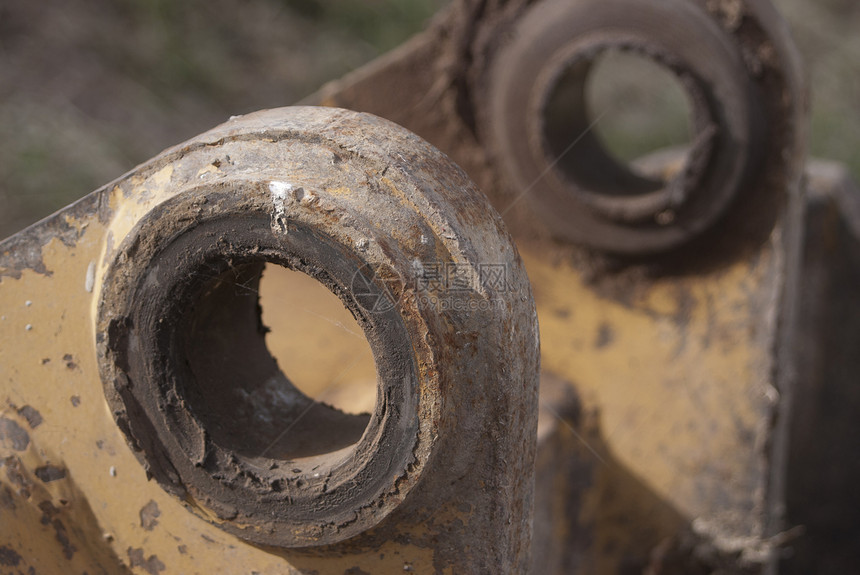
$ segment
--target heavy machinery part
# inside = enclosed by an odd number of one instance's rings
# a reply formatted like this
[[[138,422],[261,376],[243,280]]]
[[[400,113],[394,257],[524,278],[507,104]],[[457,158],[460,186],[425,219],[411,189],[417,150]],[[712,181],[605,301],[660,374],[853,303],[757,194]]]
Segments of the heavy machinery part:
[[[106,536],[96,543],[71,512],[56,519],[62,531],[82,535],[45,560],[61,571],[71,564],[112,573],[117,567],[101,559],[112,554],[134,567],[193,572],[234,572],[237,564],[262,572],[350,571],[522,572],[528,559],[536,420],[538,347],[534,301],[519,257],[500,219],[460,169],[424,141],[387,121],[338,109],[287,108],[243,116],[170,150],[63,211],[0,244],[3,347],[5,492],[15,501],[1,534],[13,553],[31,563],[27,522],[18,518],[38,508],[77,509]],[[265,262],[310,274],[340,297],[362,327],[374,353],[379,381],[374,414],[352,416],[312,401],[281,373],[266,349],[256,290]],[[431,305],[423,266],[455,270],[449,305]],[[40,349],[43,374],[36,378],[24,374],[25,349]],[[49,482],[74,492],[59,499],[30,487]],[[56,473],[31,476],[30,462],[45,456]],[[43,425],[26,430],[26,414],[38,414]],[[76,561],[85,544],[99,551]],[[140,522],[129,522],[130,509],[140,510]]]
[[[792,398],[817,397],[802,375],[809,367],[797,351],[805,315],[797,309],[807,287],[800,272],[806,203],[800,189],[805,160],[806,91],[796,52],[783,22],[767,0],[689,0],[687,9],[717,26],[729,52],[741,55],[744,74],[758,96],[766,130],[758,163],[752,161],[748,178],[720,217],[664,255],[644,248],[647,257],[625,258],[603,255],[606,238],[588,238],[583,247],[550,230],[535,199],[546,179],[536,180],[527,192],[512,182],[496,146],[489,139],[493,80],[500,55],[513,58],[520,23],[552,0],[462,1],[454,3],[428,30],[394,52],[323,89],[308,101],[369,111],[403,124],[447,152],[486,191],[513,231],[533,281],[544,346],[538,452],[534,573],[622,573],[774,572],[786,544],[791,544],[791,506],[810,484],[788,479],[786,467],[801,468],[805,460],[791,446],[810,449],[792,409]],[[402,512],[423,488],[427,470],[407,500],[374,528],[350,540],[318,549],[276,550],[297,570],[328,572],[441,571],[455,533],[487,537],[481,521],[465,521],[469,508],[430,504],[414,521],[400,521]],[[199,535],[197,554],[218,549],[217,569],[230,562],[262,571],[283,569],[283,563],[204,523],[193,520],[162,491],[136,477],[131,498],[103,489],[96,500],[113,510],[124,504],[140,510],[141,527],[157,522],[171,531],[122,525],[127,561],[137,569],[160,571],[161,558],[178,569],[194,569],[179,547]],[[31,261],[34,273],[59,270],[38,286],[83,277],[90,251],[70,265],[68,243],[80,250],[94,236],[57,217],[38,228],[47,245],[22,235],[4,245],[22,245],[14,261]],[[63,473],[51,462],[20,451],[7,468],[12,486],[3,501],[19,502],[32,524],[66,525],[72,515],[89,529],[98,524],[65,491],[37,512],[21,503],[18,484],[28,491]],[[29,405],[19,401],[4,414],[6,441],[19,448],[36,436],[48,456],[63,443],[59,433],[50,436]],[[120,477],[139,466],[122,448],[109,418],[92,417],[99,437],[111,438]],[[62,363],[75,382],[97,368],[71,355]],[[63,349],[41,339],[34,343],[55,361],[19,371],[54,369]],[[258,272],[241,266],[223,277],[228,285],[241,285]],[[34,308],[15,309],[16,331],[32,339],[38,326],[19,321]],[[45,316],[68,332],[92,318]],[[654,160],[659,167],[677,173],[684,157],[670,154]],[[105,454],[70,455],[78,472]],[[73,545],[82,548],[78,531],[53,528]],[[77,411],[103,398],[90,395],[71,400]],[[94,303],[90,296],[65,290],[62,297]],[[650,38],[659,45],[660,61],[672,61],[659,39]],[[854,261],[837,249],[827,261]],[[44,485],[55,489],[72,484],[54,479]],[[618,221],[637,225],[635,210]],[[706,93],[699,80],[689,83],[693,92]],[[714,116],[714,107],[702,105],[702,117]],[[496,458],[496,470],[504,471],[510,462]],[[16,291],[13,301],[36,300]],[[451,539],[434,534],[445,524]],[[51,417],[72,408],[55,405]],[[15,359],[27,356],[16,342]],[[110,486],[109,473],[97,485]],[[180,324],[180,337],[192,333]],[[472,414],[463,406],[466,426]],[[89,431],[74,430],[76,439]]]
[[[499,49],[488,77],[485,139],[500,171],[509,177],[512,189],[530,193],[529,201],[553,236],[575,243],[622,254],[648,254],[683,245],[718,219],[744,187],[751,172],[759,168],[759,154],[766,140],[759,97],[739,46],[711,15],[689,0],[547,0],[536,5],[513,27],[513,40]],[[590,110],[585,92],[593,69],[603,56],[612,51],[628,51],[670,70],[685,89],[692,111],[693,140],[682,161],[669,175],[642,176],[612,156],[593,128],[604,110]]]
[[[785,24],[769,0],[671,2],[515,0],[488,3],[464,1],[454,3],[430,29],[388,55],[325,87],[304,102],[347,107],[384,116],[422,135],[457,161],[489,196],[518,238],[554,239],[585,259],[600,259],[599,253],[649,257],[637,261],[674,263],[688,257],[734,257],[752,237],[759,244],[773,228],[777,215],[785,207],[786,189],[796,188],[805,149],[807,95],[799,56]],[[606,174],[627,179],[617,167],[590,176],[608,193],[599,193],[571,177],[570,166],[588,165],[583,150],[612,167],[590,133],[596,118],[590,119],[581,134],[569,127],[570,141],[553,145],[563,158],[548,157],[545,139],[540,133],[546,117],[538,104],[552,92],[553,79],[573,57],[586,62],[612,46],[640,53],[675,72],[690,94],[699,134],[684,162],[676,154],[650,165],[649,173],[667,173],[672,184],[641,197],[624,196]],[[585,111],[573,95],[557,113],[572,120]],[[660,210],[669,201],[683,200],[687,210]],[[639,221],[641,215],[656,212],[658,221]],[[691,31],[700,32],[694,42],[684,35]],[[663,29],[660,19],[677,25]],[[577,73],[565,77],[576,86]],[[509,68],[516,65],[523,76],[519,77]]]
[[[570,424],[568,394],[551,392],[543,402],[537,484],[556,488],[538,491],[536,519],[552,521],[535,529],[553,541],[541,540],[534,571],[594,573],[638,572],[657,565],[656,556],[713,550],[713,569],[760,572],[775,565],[786,542],[785,487],[793,391],[799,384],[794,341],[798,331],[797,305],[803,286],[799,269],[805,205],[802,187],[806,148],[807,91],[796,48],[782,19],[767,0],[723,1],[690,0],[685,7],[722,40],[721,54],[740,55],[743,74],[730,83],[753,86],[766,128],[759,158],[737,160],[750,165],[745,184],[734,191],[734,200],[714,199],[714,212],[725,211],[689,235],[681,224],[672,252],[658,253],[642,239],[640,257],[613,257],[592,246],[611,246],[616,239],[601,232],[585,239],[586,248],[556,234],[542,214],[554,210],[564,215],[565,205],[537,206],[547,178],[536,178],[526,190],[511,180],[505,158],[498,156],[499,143],[488,139],[493,99],[493,74],[500,54],[513,59],[519,26],[550,1],[511,2],[458,2],[427,31],[397,51],[324,88],[309,101],[369,111],[401,123],[431,141],[456,160],[487,193],[514,233],[534,285],[541,323],[543,380],[569,387],[581,401],[581,428]],[[668,153],[659,166],[676,174],[684,156]],[[512,110],[514,124],[536,109]],[[662,48],[672,38],[650,38]],[[630,2],[634,13],[645,3]],[[680,222],[676,217],[661,233]]]

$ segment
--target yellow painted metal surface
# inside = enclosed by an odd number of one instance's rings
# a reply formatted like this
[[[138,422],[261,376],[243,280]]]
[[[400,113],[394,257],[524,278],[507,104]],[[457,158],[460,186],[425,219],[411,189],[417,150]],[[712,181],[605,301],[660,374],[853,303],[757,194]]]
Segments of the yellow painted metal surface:
[[[641,557],[691,524],[694,531],[728,551],[755,544],[764,538],[768,456],[772,419],[779,398],[775,385],[776,312],[784,269],[779,250],[779,230],[766,244],[721,268],[687,276],[646,279],[628,276],[604,279],[597,285],[572,263],[528,248],[522,250],[535,291],[541,326],[543,370],[574,388],[581,397],[586,418],[580,433],[551,420],[559,418],[550,399],[541,414],[541,425],[547,428],[539,453],[538,477],[553,470],[552,449],[558,457],[579,457],[594,464],[583,486],[580,524],[593,540],[583,553],[584,573],[616,573],[627,555]]]
[[[120,560],[129,565],[142,556],[142,564],[131,568],[134,573],[155,573],[164,571],[157,566],[171,565],[171,573],[235,573],[239,565],[252,565],[260,574],[290,572],[283,559],[245,544],[191,514],[147,477],[138,460],[134,457],[108,411],[96,365],[93,311],[97,295],[88,289],[92,266],[101,267],[108,231],[95,217],[75,223],[83,231],[75,246],[67,246],[55,238],[42,251],[43,262],[50,275],[23,270],[19,279],[3,277],[0,298],[5,333],[20,333],[20,337],[5,337],[0,352],[0,380],[4,394],[3,417],[18,422],[30,437],[25,451],[18,451],[5,439],[0,447],[4,466],[0,481],[14,496],[15,508],[3,507],[0,525],[0,541],[22,556],[21,567],[33,566],[37,572],[58,573],[76,571],[121,573]],[[10,470],[18,458],[30,470],[39,459],[66,470],[66,480],[45,483],[31,476],[23,486],[9,479]],[[42,515],[39,507],[44,501],[65,512],[63,525],[77,551],[65,558],[53,525],[32,520]],[[32,430],[10,405],[17,407],[29,406],[41,413],[42,423]],[[157,526],[140,518],[140,511],[154,504],[158,508]],[[68,493],[53,489],[54,485],[70,485]],[[22,497],[22,489],[30,492],[30,498]]]

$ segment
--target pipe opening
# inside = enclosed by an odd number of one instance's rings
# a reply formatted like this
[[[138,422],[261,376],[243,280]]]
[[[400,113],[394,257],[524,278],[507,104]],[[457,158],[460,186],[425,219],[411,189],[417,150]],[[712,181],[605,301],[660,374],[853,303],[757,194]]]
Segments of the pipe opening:
[[[677,148],[689,148],[694,137],[692,118],[693,110],[684,87],[672,71],[650,59],[630,52],[620,51],[607,51],[596,61],[589,75],[586,87],[588,110],[593,121],[599,117],[594,129],[606,152],[620,164],[625,165],[635,174],[665,184],[667,179],[650,171],[638,161],[662,150]]]
[[[578,197],[594,209],[613,219],[636,221],[653,218],[665,210],[679,208],[702,172],[711,146],[710,120],[706,102],[693,81],[644,48],[609,44],[582,50],[556,71],[545,92],[540,118],[541,138],[546,161]],[[666,151],[675,151],[675,162],[655,161]]]
[[[356,445],[367,427],[376,401],[376,376],[372,353],[364,332],[341,301],[317,280],[303,273],[262,261],[237,262],[227,261],[216,265],[198,284],[180,326],[178,357],[184,357],[186,371],[181,392],[187,405],[213,442],[223,449],[249,459],[259,458],[289,460],[332,454]]]
[[[260,283],[260,301],[263,323],[268,329],[266,340],[268,349],[284,373],[289,374],[296,387],[309,397],[349,414],[358,415],[372,413],[376,402],[377,378],[372,351],[361,327],[343,303],[323,285],[306,274],[271,263],[266,265]]]

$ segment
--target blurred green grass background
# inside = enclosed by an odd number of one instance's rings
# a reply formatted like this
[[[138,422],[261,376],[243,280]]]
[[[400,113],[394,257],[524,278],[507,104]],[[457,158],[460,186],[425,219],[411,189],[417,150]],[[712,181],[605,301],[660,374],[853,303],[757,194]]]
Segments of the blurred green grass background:
[[[0,238],[6,237],[110,181],[165,148],[197,134],[237,114],[294,103],[330,79],[336,78],[395,47],[421,28],[447,0],[183,0],[41,0],[0,0]],[[774,0],[791,25],[808,66],[814,98],[811,144],[812,154],[846,162],[860,180],[860,18],[860,3],[855,0]],[[611,82],[603,99],[611,111],[597,128],[619,155],[631,158],[645,150],[676,143],[685,126],[676,98],[665,100],[647,81],[638,89],[612,95]]]

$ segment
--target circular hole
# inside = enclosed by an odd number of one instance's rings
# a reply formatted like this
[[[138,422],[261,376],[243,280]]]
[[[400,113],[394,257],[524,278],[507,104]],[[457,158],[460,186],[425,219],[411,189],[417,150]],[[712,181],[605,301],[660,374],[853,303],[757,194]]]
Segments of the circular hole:
[[[375,365],[362,329],[337,297],[313,277],[261,261],[239,262],[213,262],[210,272],[198,278],[180,327],[178,356],[185,358],[186,373],[180,375],[182,396],[211,441],[227,451],[248,459],[260,458],[292,461],[317,456],[329,457],[355,445],[367,428],[376,399]],[[328,278],[321,271],[320,282]]]
[[[581,56],[569,63],[553,81],[545,99],[542,116],[543,138],[548,161],[565,177],[587,191],[604,196],[625,197],[647,195],[661,190],[672,177],[661,172],[666,163],[652,161],[660,150],[689,146],[692,140],[693,109],[687,91],[677,76],[665,66],[644,55],[618,48],[604,48],[585,56]]]
[[[607,152],[620,162],[630,164],[633,170],[647,176],[637,169],[636,162],[658,151],[673,148],[688,147],[692,139],[691,109],[686,92],[675,74],[663,66],[647,58],[623,51],[608,51],[596,62],[589,76],[587,88],[587,102],[592,117],[600,117],[595,129]]]
[[[205,193],[180,194],[143,218],[109,267],[98,313],[98,343],[106,398],[118,425],[155,479],[166,491],[188,502],[225,530],[251,542],[282,547],[328,544],[363,531],[395,507],[410,486],[394,479],[421,474],[430,446],[425,449],[422,417],[435,414],[437,406],[421,397],[435,393],[435,376],[422,379],[416,350],[408,322],[420,322],[396,308],[368,311],[352,286],[361,285],[367,301],[390,296],[390,287],[375,274],[374,263],[355,253],[353,242],[342,242],[315,226],[290,220],[287,233],[273,233],[270,204],[263,199],[263,210],[255,210],[256,195],[244,196],[231,186]],[[372,413],[347,413],[304,394],[269,351],[260,297],[261,281],[266,268],[271,281],[278,265],[308,276],[283,272],[297,297],[305,295],[303,285],[318,282],[339,299],[324,296],[338,311],[342,301],[358,325],[334,319],[368,341],[346,333],[372,352],[378,390]],[[299,332],[311,328],[299,320],[305,311],[294,297],[285,297],[275,281],[263,296],[267,306],[283,311],[283,329]],[[302,360],[322,366],[338,362],[333,338],[299,333],[299,338],[318,341],[317,353]],[[363,378],[357,364],[339,369],[345,376]],[[327,308],[308,309],[329,319]],[[373,505],[374,515],[354,517]],[[349,411],[361,411],[358,402],[350,402]]]

